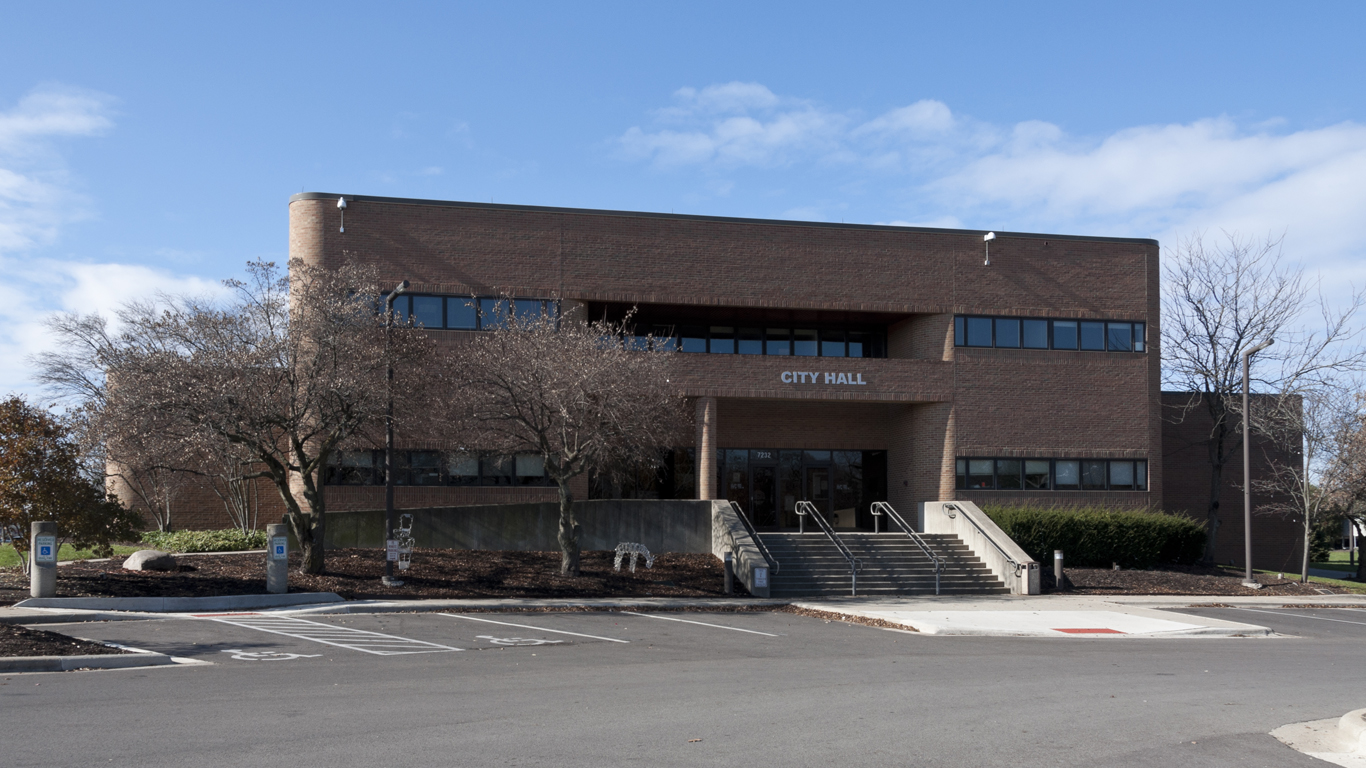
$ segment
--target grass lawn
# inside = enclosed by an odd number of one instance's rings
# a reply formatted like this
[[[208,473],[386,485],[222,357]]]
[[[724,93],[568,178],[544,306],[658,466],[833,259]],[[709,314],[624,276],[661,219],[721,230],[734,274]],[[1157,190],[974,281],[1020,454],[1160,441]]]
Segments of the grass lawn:
[[[1332,579],[1315,576],[1310,576],[1309,580],[1311,584],[1317,584],[1350,590],[1355,593],[1366,594],[1366,584],[1354,581]],[[1296,580],[1300,579],[1300,574],[1283,571],[1273,571],[1254,568],[1254,572],[1271,574],[1280,573],[1287,579]]]
[[[69,544],[63,544],[59,550],[58,559],[63,561],[89,559],[95,557],[94,553],[88,549],[84,550],[78,549]],[[16,567],[20,565],[20,557],[11,544],[0,545],[0,566],[5,568]],[[127,555],[147,547],[144,546],[126,546],[114,545],[114,555]]]

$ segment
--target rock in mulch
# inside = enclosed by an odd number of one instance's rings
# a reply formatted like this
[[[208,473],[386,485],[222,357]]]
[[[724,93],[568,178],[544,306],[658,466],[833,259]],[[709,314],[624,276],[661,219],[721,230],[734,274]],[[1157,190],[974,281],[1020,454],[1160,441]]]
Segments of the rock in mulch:
[[[122,566],[125,570],[144,571],[176,571],[179,567],[174,555],[156,550],[149,549],[138,551],[127,557]]]

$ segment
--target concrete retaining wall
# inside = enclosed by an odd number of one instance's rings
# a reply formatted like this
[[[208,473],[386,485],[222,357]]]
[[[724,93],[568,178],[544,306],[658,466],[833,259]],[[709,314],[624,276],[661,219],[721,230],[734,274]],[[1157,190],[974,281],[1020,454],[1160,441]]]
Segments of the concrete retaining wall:
[[[712,530],[713,502],[702,500],[595,500],[575,502],[575,516],[581,527],[581,547],[586,550],[611,550],[624,541],[644,544],[652,553],[713,553]],[[395,526],[401,514],[413,514],[413,536],[418,547],[482,550],[558,551],[559,504],[555,502],[397,510],[395,514]],[[381,547],[384,539],[384,511],[368,510],[327,513],[325,542],[327,548],[358,547]]]
[[[974,503],[962,500],[949,502],[925,502],[921,522],[924,533],[954,534],[968,546],[973,555],[981,559],[996,577],[1001,578],[1012,594],[1036,595],[1041,593],[1039,564],[1008,536]],[[1012,558],[1020,566],[1011,563]]]
[[[710,504],[712,541],[711,551],[719,559],[724,560],[726,553],[731,554],[735,576],[753,596],[763,598],[770,597],[769,585],[770,565],[727,500],[706,502]]]

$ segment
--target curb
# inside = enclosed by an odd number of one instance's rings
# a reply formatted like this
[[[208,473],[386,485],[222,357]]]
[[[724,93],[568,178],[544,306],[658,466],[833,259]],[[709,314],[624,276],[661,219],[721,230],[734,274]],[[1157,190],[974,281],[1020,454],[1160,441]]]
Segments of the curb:
[[[93,611],[120,611],[160,613],[214,611],[253,608],[269,608],[343,602],[343,598],[334,593],[313,593],[217,596],[211,597],[146,597],[124,598],[30,598],[15,604],[14,609],[47,609]]]
[[[741,599],[737,600],[703,599],[633,598],[611,599],[526,599],[445,599],[398,601],[347,601],[343,603],[296,610],[288,613],[327,614],[348,614],[439,611],[456,609],[496,611],[503,610],[531,610],[544,608],[629,609],[722,608],[775,607],[791,604],[791,600],[769,599]]]
[[[0,673],[55,672],[70,671],[78,669],[115,669],[170,665],[177,664],[170,656],[159,653],[144,652],[113,655],[44,656],[24,657],[0,657]]]

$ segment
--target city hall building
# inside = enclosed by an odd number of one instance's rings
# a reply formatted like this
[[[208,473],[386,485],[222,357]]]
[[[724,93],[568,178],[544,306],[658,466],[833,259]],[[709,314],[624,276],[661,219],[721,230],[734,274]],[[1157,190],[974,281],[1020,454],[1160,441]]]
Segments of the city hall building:
[[[290,257],[328,267],[359,258],[392,283],[411,281],[397,309],[437,335],[479,333],[480,318],[510,296],[518,313],[554,303],[561,313],[618,319],[631,314],[638,333],[669,339],[697,426],[667,449],[664,471],[624,486],[604,487],[583,477],[578,497],[726,498],[739,502],[761,529],[794,528],[796,501],[812,501],[839,529],[870,529],[870,502],[886,500],[913,520],[919,501],[952,500],[1157,508],[1164,506],[1163,425],[1158,356],[1159,254],[1155,240],[997,232],[989,243],[979,231],[762,220],[304,193],[290,198]],[[454,434],[447,444],[400,446],[398,507],[429,507],[555,499],[535,457],[456,454]],[[329,478],[328,509],[374,509],[382,506],[381,453],[365,450],[342,453]]]

